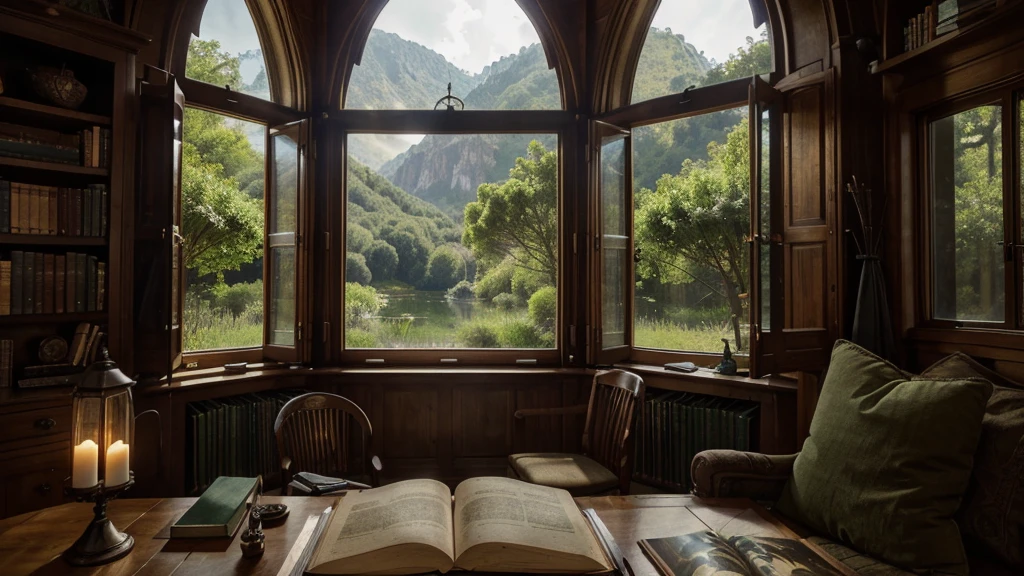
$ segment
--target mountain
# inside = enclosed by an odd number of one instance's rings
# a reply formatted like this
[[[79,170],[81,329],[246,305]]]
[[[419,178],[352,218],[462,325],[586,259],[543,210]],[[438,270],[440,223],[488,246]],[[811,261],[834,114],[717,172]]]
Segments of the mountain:
[[[432,109],[439,98],[447,94],[447,83],[451,81],[453,94],[458,95],[468,94],[482,80],[450,64],[443,56],[419,44],[404,39],[396,34],[373,29],[370,34],[359,66],[354,67],[350,81],[345,106],[350,109]]]
[[[632,94],[632,102],[638,102],[672,93],[681,92],[691,85],[700,85],[703,78],[714,66],[692,44],[687,43],[683,35],[673,34],[670,28],[662,29],[651,27],[649,31],[638,62]]]

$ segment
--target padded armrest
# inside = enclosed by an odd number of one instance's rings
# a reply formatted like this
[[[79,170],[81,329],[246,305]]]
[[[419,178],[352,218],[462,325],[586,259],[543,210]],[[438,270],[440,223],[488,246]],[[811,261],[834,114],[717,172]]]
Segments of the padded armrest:
[[[696,455],[691,464],[691,474],[694,494],[700,497],[744,497],[759,501],[777,501],[786,483],[792,474],[794,464],[797,455],[767,455],[758,453],[729,450],[707,450]]]

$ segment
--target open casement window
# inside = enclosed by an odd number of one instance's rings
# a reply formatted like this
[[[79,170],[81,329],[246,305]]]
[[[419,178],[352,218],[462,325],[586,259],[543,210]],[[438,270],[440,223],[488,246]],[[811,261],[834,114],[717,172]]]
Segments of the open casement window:
[[[303,357],[303,311],[305,307],[304,289],[306,269],[303,245],[304,229],[308,220],[302,208],[306,203],[308,180],[307,156],[309,133],[309,120],[304,120],[269,129],[267,163],[267,189],[264,246],[264,355],[266,359],[289,362],[299,362]]]
[[[144,377],[163,377],[180,366],[182,359],[182,315],[183,278],[181,264],[180,206],[181,188],[182,136],[184,109],[184,97],[173,76],[161,70],[147,67],[144,80],[139,82],[139,164],[135,213],[135,313],[135,371]]]
[[[633,252],[632,154],[630,131],[610,124],[595,121],[592,126],[592,134],[595,174],[593,180],[596,184],[593,194],[593,219],[595,232],[593,247],[592,268],[595,274],[593,285],[599,287],[599,294],[594,300],[594,317],[598,323],[593,332],[593,363],[608,364],[628,359],[632,348]]]

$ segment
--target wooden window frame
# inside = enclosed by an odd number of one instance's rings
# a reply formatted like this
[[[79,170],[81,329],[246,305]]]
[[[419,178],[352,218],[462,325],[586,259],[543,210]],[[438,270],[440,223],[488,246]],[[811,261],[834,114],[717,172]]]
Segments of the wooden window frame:
[[[752,87],[752,79],[746,78],[693,89],[636,103],[597,117],[597,121],[632,130],[639,127],[751,106],[756,97],[763,97],[764,89]],[[628,306],[627,329],[628,338],[625,353],[612,358],[595,348],[590,361],[599,364],[624,361],[637,364],[656,365],[677,362],[692,362],[699,366],[711,366],[721,361],[721,354],[636,347],[633,340],[633,311],[631,301]],[[781,172],[780,153],[782,144],[778,118],[773,118],[770,145],[772,166],[770,183],[773,193],[778,186]],[[750,342],[751,347],[749,355],[733,355],[741,369],[748,369],[757,361],[752,358],[760,352],[754,348],[755,337],[760,342],[760,336],[751,322]],[[592,341],[597,342],[602,320],[597,305],[591,307]],[[781,295],[781,290],[775,289],[772,293],[772,326],[782,326],[773,320],[782,313],[775,303]],[[591,254],[591,269],[600,270],[599,254]],[[590,225],[596,234],[600,232],[600,223],[593,212]],[[635,268],[631,259],[629,268],[630,286],[635,286]],[[592,284],[592,300],[600,300],[599,288]],[[767,75],[756,77],[759,84],[768,87]],[[772,263],[775,270],[778,250],[773,250]],[[772,231],[778,230],[774,213],[771,224]],[[772,202],[782,201],[774,196]],[[630,187],[632,187],[632,174],[630,173]],[[752,276],[750,290],[754,289]]]
[[[915,191],[918,222],[917,239],[919,259],[917,265],[920,280],[917,287],[918,305],[915,331],[921,335],[934,334],[934,330],[959,330],[1017,336],[1024,327],[1024,239],[1022,235],[1021,143],[1020,139],[1021,123],[1020,111],[1024,103],[1024,82],[1003,83],[917,112],[916,147],[916,174],[918,185]],[[1004,316],[1001,322],[942,319],[934,318],[933,235],[934,225],[933,220],[931,136],[933,122],[983,106],[1000,106],[1002,117],[1001,159],[1004,233]]]
[[[188,78],[184,77],[177,80],[185,97],[185,106],[217,114],[264,125],[265,135],[269,143],[269,132],[272,127],[304,120],[306,116],[298,111],[266,100]],[[256,363],[279,357],[272,352],[269,357],[266,350],[267,344],[265,334],[267,318],[264,313],[264,342],[260,346],[192,351],[183,351],[180,370],[187,370],[213,368],[232,363]],[[181,295],[177,302],[179,318],[184,322],[184,282],[185,270],[181,267]],[[296,286],[296,315],[305,321],[304,308],[298,304],[304,289],[301,284]],[[264,174],[264,209],[269,203],[270,185],[266,168]],[[264,266],[264,308],[266,311],[267,272]],[[303,196],[304,204],[300,205],[299,210],[305,210],[309,194]],[[265,147],[265,151],[269,156],[269,148]]]
[[[339,351],[341,365],[382,367],[387,366],[561,366],[567,345],[565,326],[574,324],[566,300],[569,283],[568,265],[573,257],[571,242],[565,241],[573,212],[573,195],[569,193],[574,161],[566,147],[569,142],[575,142],[576,114],[562,110],[460,111],[455,112],[426,110],[369,110],[345,109],[330,113],[324,122],[328,140],[336,142],[334,154],[342,154],[341,168],[333,180],[329,177],[328,190],[341,190],[340,208],[331,210],[341,216],[332,220],[338,229],[336,245],[342,248],[330,259],[334,277],[339,279],[337,293],[330,296],[338,301],[337,312],[330,315],[338,327],[338,343],[332,347]],[[346,349],[344,343],[344,277],[347,219],[347,143],[349,135],[370,134],[554,134],[558,140],[559,180],[558,203],[558,300],[554,347],[546,349],[476,349],[458,348]]]

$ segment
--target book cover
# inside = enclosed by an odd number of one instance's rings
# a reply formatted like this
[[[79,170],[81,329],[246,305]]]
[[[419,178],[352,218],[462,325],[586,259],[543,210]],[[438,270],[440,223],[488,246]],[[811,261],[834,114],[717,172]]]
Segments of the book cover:
[[[23,308],[24,261],[24,251],[11,251],[11,315],[20,315],[24,313]]]
[[[0,261],[0,316],[11,315],[11,261]]]
[[[74,195],[72,206],[72,211],[71,220],[69,226],[73,230],[72,235],[78,237],[83,235],[82,220],[83,198],[84,194],[82,190],[77,189],[70,192]]]
[[[75,297],[75,312],[86,312],[87,283],[86,269],[87,261],[87,255],[82,253],[75,253],[75,272],[76,276]]]
[[[96,311],[96,302],[97,288],[96,284],[97,272],[97,258],[94,256],[88,256],[88,260],[86,266],[86,311]]]
[[[31,212],[32,196],[30,186],[23,184],[19,184],[20,196],[20,233],[25,234],[31,233]]]
[[[77,282],[76,265],[76,259],[74,253],[67,253],[65,259],[65,302],[64,309],[66,313],[72,313],[76,311],[75,298]]]
[[[56,255],[54,267],[55,279],[54,306],[55,313],[61,314],[65,312],[66,294],[65,288],[66,258],[64,255]]]
[[[77,326],[69,349],[69,363],[73,365],[79,365],[84,357],[86,341],[90,332],[91,324],[83,322]]]
[[[91,129],[90,134],[92,141],[92,160],[91,167],[100,167],[100,156],[101,152],[100,137],[101,128],[97,126]]]
[[[246,505],[256,488],[257,478],[222,477],[216,479],[197,501],[170,528],[170,538],[231,537],[241,522],[247,507]]]
[[[33,287],[33,309],[34,313],[39,314],[43,313],[44,296],[44,254],[40,253],[34,253],[34,265],[33,270],[34,274]]]
[[[40,186],[35,188],[39,197],[39,229],[37,233],[47,235],[50,233],[49,223],[50,209],[49,194],[48,187]]]
[[[17,183],[10,183],[10,216],[11,220],[10,227],[10,233],[21,233],[21,185]]]
[[[48,187],[47,190],[48,200],[47,204],[48,208],[48,233],[55,236],[58,232],[58,211],[57,188],[53,187]]]
[[[98,311],[103,311],[105,307],[105,295],[106,273],[106,264],[100,261],[97,265],[97,286],[96,309]]]
[[[40,186],[29,186],[29,234],[40,234],[40,213],[42,206],[40,190]]]
[[[97,237],[103,235],[101,228],[101,219],[102,187],[94,186],[92,195],[93,210],[92,219],[91,236]]]
[[[50,314],[54,313],[55,264],[55,259],[53,254],[45,254],[43,257],[43,290],[42,313],[46,314]]]
[[[93,236],[92,229],[92,213],[93,189],[87,187],[81,191],[83,199],[82,208],[82,236],[88,237]]]
[[[759,576],[767,574],[803,574],[819,576],[850,576],[855,574],[850,570],[830,562],[820,554],[807,542],[794,538],[750,536],[739,535],[726,538],[709,530],[680,536],[639,540],[640,546],[662,576],[691,576],[740,575]]]
[[[0,179],[0,233],[11,233],[11,182]]]
[[[109,211],[108,204],[108,191],[106,185],[100,184],[98,187],[100,191],[100,217],[99,219],[100,225],[98,233],[99,236],[106,236],[108,232],[108,215]]]

